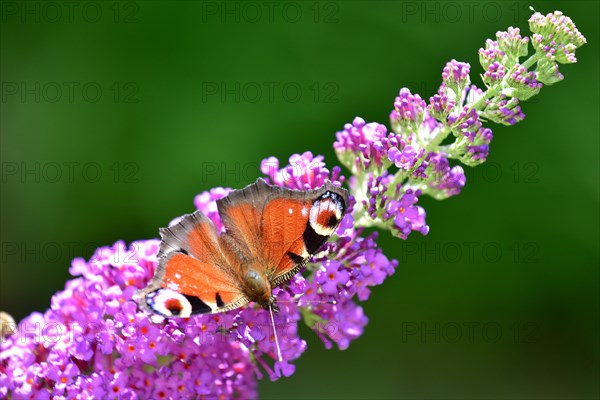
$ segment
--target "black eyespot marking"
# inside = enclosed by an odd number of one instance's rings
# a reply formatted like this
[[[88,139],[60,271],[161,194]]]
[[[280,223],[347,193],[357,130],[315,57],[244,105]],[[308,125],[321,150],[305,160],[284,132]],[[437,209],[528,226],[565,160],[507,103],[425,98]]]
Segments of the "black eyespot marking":
[[[217,307],[223,307],[225,304],[222,299],[219,293],[217,291],[216,297],[216,301]]]
[[[331,228],[335,227],[338,223],[339,220],[338,219],[335,215],[332,214],[329,218],[326,225],[327,225],[327,227]]]
[[[190,303],[192,311],[191,312],[192,314],[201,313],[207,313],[212,311],[212,308],[205,303],[200,299],[198,297],[194,296],[183,295]]]
[[[316,253],[318,249],[322,246],[325,241],[327,240],[328,236],[324,236],[317,233],[309,222],[306,227],[303,236],[304,243],[308,253],[312,255]]]
[[[168,310],[175,316],[179,315],[183,309],[183,307],[178,299],[175,299],[171,298],[166,301],[164,305],[167,310]]]
[[[305,259],[301,256],[292,252],[287,252],[287,256],[296,264],[301,264],[304,260]]]

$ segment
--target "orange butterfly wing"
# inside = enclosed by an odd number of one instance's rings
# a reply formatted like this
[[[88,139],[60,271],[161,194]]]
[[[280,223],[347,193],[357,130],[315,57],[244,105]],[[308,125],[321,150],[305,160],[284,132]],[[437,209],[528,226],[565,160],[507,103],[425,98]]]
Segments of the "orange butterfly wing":
[[[311,254],[308,250],[303,235],[309,223],[309,213],[312,201],[287,198],[274,198],[265,205],[261,226],[263,249],[263,257],[265,261],[272,269],[272,278],[293,270],[295,266],[302,267]]]
[[[148,311],[158,313],[168,317],[187,317],[193,314],[222,312],[242,306],[249,301],[238,286],[236,279],[235,270],[231,263],[241,262],[233,257],[226,258],[223,254],[219,238],[212,222],[199,211],[183,216],[180,222],[169,228],[161,229],[162,242],[158,256],[159,265],[155,275],[148,287],[139,292],[140,304]]]
[[[248,262],[256,261],[261,251],[262,246],[260,236],[260,232],[261,214],[264,204],[270,193],[269,186],[261,180],[241,190],[237,190],[230,192],[228,196],[217,200],[217,205],[218,211],[226,231],[221,240],[225,247],[232,253],[247,264]]]
[[[258,179],[255,183],[243,189],[232,192],[226,197],[217,201],[218,209],[227,232],[231,237],[242,259],[250,261],[258,260],[265,269],[273,287],[291,278],[325,242],[336,229],[347,206],[347,191],[328,182],[322,188],[304,191],[292,190],[269,185],[262,179]]]
[[[263,209],[261,228],[261,235],[264,246],[263,256],[267,264],[274,266],[272,273],[272,285],[276,286],[288,280],[299,271],[312,256],[316,253],[335,231],[342,219],[348,203],[346,190],[327,182],[324,186],[318,189],[305,191],[297,191],[285,189],[269,200]]]

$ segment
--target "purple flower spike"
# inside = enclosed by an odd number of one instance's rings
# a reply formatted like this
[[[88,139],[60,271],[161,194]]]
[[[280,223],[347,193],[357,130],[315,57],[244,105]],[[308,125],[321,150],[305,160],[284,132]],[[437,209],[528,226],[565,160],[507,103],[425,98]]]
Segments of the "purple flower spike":
[[[148,315],[138,310],[131,297],[135,289],[146,285],[154,273],[157,262],[158,240],[133,242],[129,248],[119,241],[113,246],[99,249],[90,261],[75,260],[72,272],[83,275],[66,283],[64,290],[53,297],[52,309],[43,314],[35,313],[21,322],[17,334],[3,340],[0,361],[6,369],[0,368],[0,379],[7,375],[12,382],[9,389],[15,398],[44,398],[66,396],[80,398],[161,398],[161,391],[173,397],[193,397],[194,393],[214,396],[252,398],[256,397],[256,382],[247,347],[241,347],[239,342],[226,340],[218,329],[232,329],[233,318],[224,324],[216,324],[216,319],[227,321],[227,313],[220,316],[200,316],[187,320],[150,320]],[[212,208],[221,190],[200,197],[197,205],[205,209]],[[298,357],[298,353],[288,352],[286,358],[288,362]],[[156,368],[159,356],[168,367]],[[191,386],[193,382],[203,382],[196,390]]]

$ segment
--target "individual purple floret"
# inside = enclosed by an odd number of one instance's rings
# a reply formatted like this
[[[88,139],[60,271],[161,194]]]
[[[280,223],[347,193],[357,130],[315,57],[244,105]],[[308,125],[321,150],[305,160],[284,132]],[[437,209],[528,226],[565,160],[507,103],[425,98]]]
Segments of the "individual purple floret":
[[[337,287],[345,287],[348,283],[350,278],[349,273],[345,270],[340,262],[332,260],[328,260],[323,263],[324,270],[317,271],[315,279],[317,283],[321,285],[322,292],[329,295],[334,295],[339,291]]]
[[[399,142],[398,147],[391,147],[388,152],[388,159],[399,168],[405,171],[411,170],[423,155],[424,149],[418,146],[416,138],[414,134],[405,139],[407,140],[401,139]]]
[[[415,205],[421,192],[408,189],[399,200],[392,200],[387,203],[386,208],[386,212],[391,216],[393,216],[394,222],[393,232],[395,230],[399,237],[406,238],[413,230],[418,231],[425,235],[429,232],[429,228],[425,223],[425,212],[423,208]]]

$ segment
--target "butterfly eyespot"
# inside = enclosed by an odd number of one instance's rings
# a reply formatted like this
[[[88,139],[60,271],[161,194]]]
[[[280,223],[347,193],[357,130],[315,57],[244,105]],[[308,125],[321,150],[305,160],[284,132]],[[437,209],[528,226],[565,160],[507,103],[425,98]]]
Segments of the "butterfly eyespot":
[[[183,309],[183,307],[178,299],[170,299],[165,302],[165,308],[175,315],[179,315],[179,314]]]
[[[147,294],[146,297],[146,303],[153,311],[166,317],[181,317],[186,318],[190,316],[192,312],[192,305],[186,296],[169,289],[165,289],[163,288]]]
[[[320,213],[317,220],[318,224],[324,227],[333,229],[334,228],[338,225],[339,221],[339,220],[337,216],[334,212],[331,212],[325,211]]]
[[[342,198],[334,192],[327,192],[314,201],[310,211],[309,221],[311,226],[318,235],[325,236],[330,236],[338,225],[342,217],[344,210],[344,204]]]

